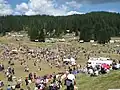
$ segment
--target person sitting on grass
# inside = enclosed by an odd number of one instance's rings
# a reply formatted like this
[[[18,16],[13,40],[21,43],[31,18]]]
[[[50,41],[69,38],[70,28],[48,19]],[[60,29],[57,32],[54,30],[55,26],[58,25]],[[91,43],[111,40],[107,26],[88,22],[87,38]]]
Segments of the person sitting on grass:
[[[14,87],[18,89],[21,88],[21,83],[19,83],[17,82],[16,86]]]
[[[4,84],[0,79],[0,90],[2,90],[2,88],[4,85]]]
[[[8,77],[8,81],[12,82],[13,81],[12,77],[14,77],[10,74]]]
[[[4,69],[4,65],[2,64],[0,64],[0,71],[3,71]]]
[[[11,86],[9,85],[8,84],[7,90],[11,90]]]
[[[112,67],[113,70],[117,70],[116,66],[117,64],[115,60],[113,60]]]
[[[89,76],[94,76],[94,74],[93,67],[91,66],[88,71],[88,73],[91,75]]]
[[[3,82],[0,80],[0,87],[4,86]]]
[[[17,88],[15,86],[11,86],[11,90],[15,90]]]

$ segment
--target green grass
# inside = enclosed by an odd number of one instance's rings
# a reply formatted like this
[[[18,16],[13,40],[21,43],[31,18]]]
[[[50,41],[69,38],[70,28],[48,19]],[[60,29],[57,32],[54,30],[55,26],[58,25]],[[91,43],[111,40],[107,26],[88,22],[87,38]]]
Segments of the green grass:
[[[116,89],[120,89],[120,71],[111,71],[110,73],[96,77],[91,77],[87,75],[81,74],[82,75],[77,75],[77,86],[79,89],[77,90],[101,90]]]

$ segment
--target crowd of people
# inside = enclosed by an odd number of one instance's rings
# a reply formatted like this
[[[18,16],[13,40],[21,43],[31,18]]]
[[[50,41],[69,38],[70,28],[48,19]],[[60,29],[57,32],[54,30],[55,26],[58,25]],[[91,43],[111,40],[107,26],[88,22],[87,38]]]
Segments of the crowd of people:
[[[96,51],[86,51],[88,50],[82,47],[75,48],[77,47],[72,47],[71,45],[62,43],[63,44],[58,44],[52,47],[48,48],[43,48],[39,47],[33,48],[27,47],[29,46],[18,44],[20,45],[16,46],[9,44],[3,44],[0,46],[1,52],[0,57],[1,61],[0,66],[0,72],[4,72],[5,75],[9,83],[10,82],[14,82],[15,80],[15,84],[13,85],[8,84],[7,90],[16,90],[16,88],[20,88],[18,89],[23,90],[22,85],[24,82],[28,90],[31,90],[30,84],[33,83],[34,83],[34,90],[46,90],[47,87],[47,90],[61,90],[61,88],[66,86],[67,90],[76,90],[77,88],[75,79],[75,75],[79,73],[84,73],[86,72],[92,76],[97,76],[101,73],[108,73],[111,68],[116,70],[117,68],[118,70],[118,65],[114,60],[112,66],[106,65],[97,66],[93,68],[92,66],[87,66],[83,68],[82,69],[81,65],[77,64],[73,66],[72,67],[71,63],[64,64],[63,61],[65,59],[73,57],[76,61],[80,56],[79,57],[79,53],[82,53],[87,60],[92,54],[96,55]],[[64,70],[65,68],[64,72],[55,73],[49,74],[42,76],[37,75],[37,73],[35,72],[31,73],[30,70],[28,63],[27,63],[29,60],[33,62],[34,67],[36,67],[40,72],[42,69],[40,65],[41,62],[44,61],[51,67],[49,68],[56,68],[60,69],[65,66]],[[15,61],[19,61],[18,62],[23,68],[24,66],[24,72],[28,73],[28,76],[23,79],[16,76],[16,71],[15,73],[16,68],[13,66],[16,64]],[[0,80],[0,86],[1,90],[3,90],[2,88],[4,85],[4,81]],[[4,65],[3,62],[6,61],[8,62],[7,65]],[[98,53],[104,52],[99,50],[98,49]],[[112,50],[111,52],[113,52]],[[66,67],[67,65],[67,69]],[[119,63],[120,65],[120,62]]]
[[[66,86],[67,90],[78,90],[76,86],[75,77],[76,79],[75,74],[76,74],[78,73],[81,71],[74,68],[72,70],[69,66],[69,70],[65,72],[61,72],[57,73],[49,74],[42,76],[36,75],[36,73],[30,73],[29,72],[28,77],[27,76],[24,80],[24,82],[28,90],[33,90],[30,88],[30,84],[33,83],[34,83],[34,90],[61,90],[62,87]],[[22,84],[22,80],[20,79],[16,81],[17,83],[13,85],[8,85],[7,90],[17,90],[15,89],[26,90],[21,87]],[[0,79],[0,87],[1,89],[0,90],[4,90],[2,88],[4,85],[4,84]],[[13,80],[9,80],[7,81],[13,82]],[[75,70],[77,70],[77,72],[75,73]],[[16,79],[14,78],[10,77],[12,78],[10,79]]]
[[[46,88],[46,82],[47,84],[49,78],[49,80],[53,80],[54,74],[52,75],[48,75],[41,77],[37,77],[35,73],[31,73],[30,72],[30,69],[28,63],[26,62],[30,60],[32,61],[34,66],[40,70],[42,69],[39,64],[42,62],[40,61],[44,61],[52,68],[54,67],[59,69],[66,66],[65,65],[63,62],[63,59],[72,57],[76,59],[77,59],[77,55],[79,51],[75,48],[73,48],[69,49],[70,46],[65,44],[59,44],[51,48],[39,48],[41,47],[34,48],[30,48],[27,46],[23,45],[15,46],[6,44],[1,44],[0,48],[1,50],[0,59],[1,57],[0,71],[4,73],[9,83],[10,82],[14,82],[14,79],[19,79],[16,76],[15,67],[13,66],[17,63],[14,62],[17,61],[21,64],[20,65],[24,67],[24,70],[22,70],[26,72],[31,74],[27,75],[29,76],[24,79],[26,86],[28,86],[30,82],[31,83],[35,83],[35,88],[38,88],[38,90],[44,90],[45,86]],[[59,89],[56,90],[61,90],[60,89],[60,85],[61,81],[59,79],[57,82],[55,81],[49,84],[50,86],[49,85],[50,90],[53,90],[51,88],[55,87]],[[12,87],[12,90],[14,90],[14,88],[20,88],[21,86],[21,82],[18,81],[20,80],[17,80],[15,85],[13,85],[13,87],[10,85],[8,85],[8,90],[10,90],[9,87]],[[4,66],[4,61],[6,61],[8,62],[7,65]],[[35,82],[37,81],[43,82],[42,83],[36,84]],[[64,74],[57,74],[61,76],[66,73],[62,73]],[[58,85],[59,87],[57,87]],[[1,86],[2,88],[2,85]]]
[[[99,65],[95,65],[94,67],[91,65],[87,64],[86,69],[86,71],[84,70],[86,73],[90,74],[90,76],[97,76],[101,74],[109,73],[111,69],[112,70],[119,70],[120,68],[120,60],[118,63],[114,60],[113,59],[113,63],[109,65],[110,64],[104,63]]]

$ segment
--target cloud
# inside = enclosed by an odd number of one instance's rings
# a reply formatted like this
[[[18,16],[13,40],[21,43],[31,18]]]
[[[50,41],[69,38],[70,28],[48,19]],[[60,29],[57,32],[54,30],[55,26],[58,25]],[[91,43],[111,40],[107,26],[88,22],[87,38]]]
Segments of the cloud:
[[[94,4],[100,4],[107,3],[116,2],[120,2],[120,0],[73,0],[79,3],[83,3]]]
[[[66,2],[66,6],[67,4],[68,6],[73,8],[78,9],[83,5],[79,3],[75,2],[77,1],[72,1],[70,2]]]
[[[0,16],[9,15],[13,13],[13,11],[11,7],[7,2],[8,1],[2,0],[0,0]]]
[[[31,9],[29,9],[26,13],[25,11],[25,15],[31,16],[29,15],[36,15],[40,13],[34,11]]]
[[[16,12],[13,13],[13,15],[21,15],[21,13],[16,11]]]
[[[79,14],[83,14],[85,13],[81,13],[76,11],[71,11],[66,14],[68,15]]]
[[[107,10],[108,12],[117,13],[119,12],[115,10]]]
[[[48,0],[31,0],[27,3],[21,3],[20,5],[16,5],[16,12],[21,12],[26,15],[31,15],[42,14],[53,15],[57,16],[55,15],[64,15],[67,11],[67,7],[63,5],[59,6],[59,8],[55,8],[56,5],[57,7],[56,3],[52,2],[54,1]]]
[[[120,0],[30,0],[26,3],[22,2],[21,4],[17,4],[15,9],[12,9],[10,4],[6,1],[8,0],[0,0],[0,16],[7,15],[12,15],[10,14],[19,15],[23,14],[26,15],[33,15],[40,14],[40,15],[44,14],[58,16],[64,15],[79,14],[83,14],[80,12],[78,12],[83,5],[84,4],[100,4],[114,2],[120,2]],[[112,12],[111,10],[110,12]]]
[[[74,8],[80,8],[80,4],[78,4],[74,1],[65,3],[66,4],[58,4],[56,0],[29,0],[29,2],[27,3],[21,3],[20,5],[16,5],[15,13],[16,13],[20,12],[21,14],[28,15],[37,15],[38,14],[43,15],[41,14],[52,15],[57,16],[66,15],[69,11],[70,13],[71,7]]]
[[[20,5],[16,5],[16,10],[19,11],[25,12],[29,10],[27,9],[29,9],[27,4],[25,3],[21,3]]]

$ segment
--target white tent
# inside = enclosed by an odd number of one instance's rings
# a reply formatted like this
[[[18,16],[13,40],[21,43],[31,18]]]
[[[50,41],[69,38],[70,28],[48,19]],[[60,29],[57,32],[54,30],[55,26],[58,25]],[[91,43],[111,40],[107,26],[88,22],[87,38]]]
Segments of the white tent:
[[[11,51],[13,54],[17,54],[18,52],[18,50],[13,50]]]
[[[110,40],[110,43],[114,43],[115,41],[114,40]]]
[[[70,59],[65,59],[62,61],[67,62],[68,62],[72,64],[72,65],[76,65],[76,63],[75,59],[71,57]]]
[[[69,33],[71,31],[69,30],[65,30]]]
[[[120,40],[115,40],[116,43],[119,43],[120,41]]]
[[[97,46],[99,44],[92,44],[92,46]]]
[[[81,40],[78,42],[83,43],[84,43],[84,40]]]
[[[63,39],[59,39],[59,42],[65,42],[65,41],[64,37]]]
[[[66,60],[66,62],[70,62],[70,59],[63,59],[64,63]]]
[[[39,40],[35,40],[35,42],[39,42]]]
[[[108,65],[112,64],[113,61],[109,58],[99,57],[101,58],[90,58],[88,61],[89,67],[90,65],[94,67],[94,66],[104,64],[108,64]]]
[[[91,44],[92,43],[96,42],[94,40],[90,40]]]

